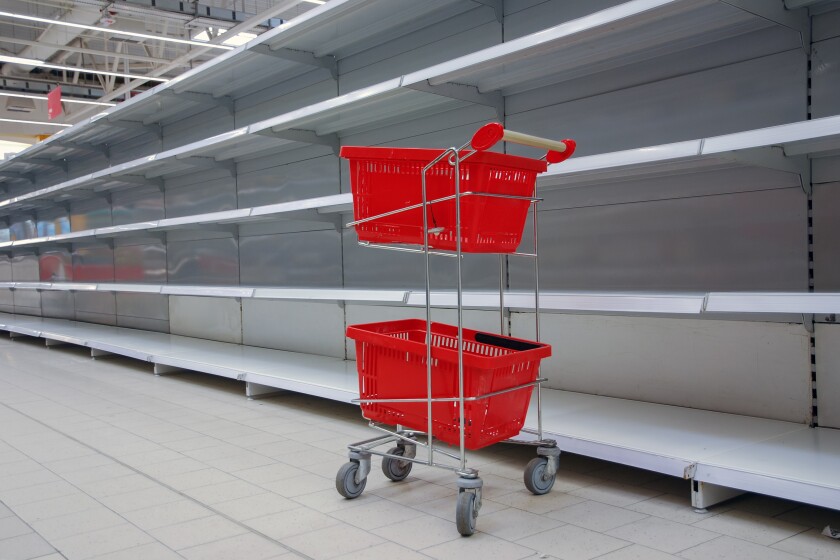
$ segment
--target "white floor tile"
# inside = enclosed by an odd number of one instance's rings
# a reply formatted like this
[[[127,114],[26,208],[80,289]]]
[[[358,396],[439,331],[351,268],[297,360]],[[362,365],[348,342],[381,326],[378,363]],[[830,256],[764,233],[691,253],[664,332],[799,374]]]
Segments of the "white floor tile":
[[[174,550],[188,548],[248,532],[245,528],[218,515],[214,515],[181,523],[150,530],[149,534],[168,547]]]
[[[453,501],[452,520],[446,520],[429,515],[425,515],[375,529],[371,532],[413,550],[420,550],[456,539],[462,538],[458,533],[454,521],[455,506]]]
[[[73,536],[82,533],[90,532],[106,528],[125,524],[124,518],[104,507],[97,508],[34,522],[31,527],[48,540],[52,541]]]
[[[680,552],[678,556],[687,560],[705,560],[730,558],[740,560],[801,560],[802,556],[797,556],[786,552],[727,536],[723,536]]]
[[[293,550],[300,552],[317,560],[326,560],[340,555],[365,549],[383,543],[384,539],[352,526],[344,524],[339,524],[318,530],[289,537],[282,542]]]
[[[440,560],[447,560],[455,558],[462,560],[484,560],[488,558],[495,560],[516,560],[534,556],[534,552],[531,548],[500,539],[488,534],[477,533],[467,538],[462,537],[421,550],[424,554]]]
[[[809,529],[808,527],[765,516],[738,510],[732,510],[694,524],[694,527],[705,529],[761,545],[768,546]]]
[[[214,515],[213,511],[191,500],[183,499],[177,501],[123,513],[123,517],[140,528],[147,531],[177,524]]]
[[[517,543],[532,549],[536,551],[538,555],[546,555],[566,560],[588,560],[619,549],[629,545],[627,541],[571,525],[561,526],[517,541]]]
[[[95,531],[83,533],[52,541],[55,547],[70,560],[81,560],[128,549],[147,543],[153,542],[152,537],[134,526],[124,523],[124,524]]]
[[[359,501],[359,505],[331,512],[331,516],[341,521],[365,530],[370,530],[422,516],[423,512],[383,499],[369,501]]]
[[[326,514],[318,512],[308,508],[301,507],[296,509],[285,511],[245,521],[246,525],[267,536],[276,540],[281,541],[289,537],[318,530],[340,524],[339,520]]]
[[[238,521],[244,521],[271,514],[298,508],[300,504],[273,493],[264,493],[232,500],[214,504],[213,509]]]
[[[288,553],[288,549],[279,544],[254,534],[244,534],[181,550],[179,554],[188,560],[227,560],[237,558],[252,560],[264,560]]]
[[[608,531],[609,535],[669,553],[673,554],[686,549],[716,538],[721,534],[655,517],[649,517]]]
[[[646,518],[646,515],[598,502],[587,501],[548,513],[547,517],[595,531],[604,532]]]
[[[543,515],[539,515],[527,512],[514,508],[508,508],[488,514],[483,506],[477,521],[479,530],[484,533],[491,534],[499,538],[509,541],[516,541],[529,536],[562,526],[565,522]]]
[[[31,532],[11,538],[0,540],[0,550],[2,550],[3,560],[30,560],[55,553],[55,548],[40,536]]]
[[[837,560],[840,556],[840,541],[823,536],[820,529],[814,529],[799,534],[772,545],[772,548],[814,560]]]

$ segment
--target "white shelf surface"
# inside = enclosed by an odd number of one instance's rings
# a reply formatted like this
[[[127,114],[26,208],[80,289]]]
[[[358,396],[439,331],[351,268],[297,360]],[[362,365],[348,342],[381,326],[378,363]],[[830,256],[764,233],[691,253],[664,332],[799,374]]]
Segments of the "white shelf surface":
[[[403,290],[390,290],[327,288],[282,288],[251,286],[227,286],[160,284],[144,284],[57,282],[0,282],[0,289],[51,291],[65,291],[139,293],[209,297],[223,297],[307,301],[334,301],[404,304],[409,292]]]
[[[4,314],[0,313],[0,329],[27,335],[70,343],[158,364],[182,368],[346,402],[358,397],[358,380],[354,362],[333,358],[204,340],[188,337],[131,329],[62,320]]]
[[[352,210],[352,195],[348,193],[267,205],[256,207],[207,213],[98,228],[48,236],[4,242],[0,243],[0,251],[8,251],[23,247],[64,243],[88,239],[113,237],[121,235],[168,231],[189,228],[200,229],[202,225],[241,224],[283,219],[292,220],[323,220],[326,215]]]
[[[781,293],[745,292],[696,294],[632,292],[541,292],[540,309],[547,312],[580,312],[681,315],[701,315],[709,313],[780,314],[784,315],[835,314],[840,313],[840,293]],[[0,281],[0,289],[51,291],[86,291],[134,293],[310,301],[341,301],[363,303],[378,303],[425,307],[425,293],[419,291],[384,289],[189,285],[94,282],[30,282]],[[499,309],[499,296],[494,292],[464,292],[463,307],[478,309]],[[530,311],[534,309],[534,294],[510,292],[505,295],[505,309]],[[456,294],[452,292],[432,292],[433,307],[457,307]]]
[[[557,440],[562,450],[722,486],[761,493],[840,510],[840,431],[826,428],[813,429],[802,424],[548,389],[542,391],[544,436]],[[532,439],[536,426],[536,400],[534,396],[526,423],[525,439]]]
[[[700,314],[703,310],[705,294],[699,293],[589,292],[578,291],[574,292],[540,292],[540,308],[544,310],[561,311],[586,311],[640,313],[692,314]],[[500,303],[499,292],[464,292],[462,300],[465,307],[476,308],[498,308]],[[506,308],[534,310],[535,306],[534,294],[521,292],[505,292],[504,303]],[[431,306],[457,307],[457,293],[450,292],[431,292]],[[410,291],[406,303],[412,306],[426,306],[426,295],[424,291]]]
[[[790,432],[725,453],[705,458],[697,467],[695,479],[706,482],[813,504],[834,509],[840,509],[840,430],[824,428],[817,428]]]
[[[539,176],[538,185],[542,187],[556,187],[581,185],[583,181],[606,181],[612,178],[621,178],[675,174],[697,169],[751,165],[764,166],[795,172],[801,171],[790,158],[794,156],[818,157],[821,153],[832,153],[840,148],[840,115],[822,118],[707,138],[596,155],[572,158],[563,164],[549,167],[548,172]]]

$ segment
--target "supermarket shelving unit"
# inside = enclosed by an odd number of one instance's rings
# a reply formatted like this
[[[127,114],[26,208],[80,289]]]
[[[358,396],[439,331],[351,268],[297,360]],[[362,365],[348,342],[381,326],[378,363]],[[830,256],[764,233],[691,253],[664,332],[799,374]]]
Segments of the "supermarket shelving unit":
[[[358,395],[351,353],[306,351],[278,340],[279,350],[201,338],[209,335],[171,328],[175,298],[203,297],[238,302],[259,299],[306,305],[331,305],[345,322],[352,306],[365,306],[365,313],[413,313],[426,297],[414,287],[397,289],[355,285],[341,272],[340,286],[272,284],[268,276],[250,284],[238,269],[233,282],[179,280],[175,262],[165,262],[168,274],[147,274],[151,264],[133,263],[141,273],[126,274],[111,258],[111,273],[43,278],[38,269],[43,257],[58,253],[72,269],[72,256],[96,246],[112,252],[129,242],[164,250],[210,238],[238,244],[254,231],[274,234],[319,232],[338,237],[351,203],[335,154],[340,144],[441,143],[433,135],[461,136],[458,127],[497,119],[542,136],[541,119],[529,120],[535,98],[553,86],[564,92],[561,101],[597,95],[596,85],[613,79],[625,89],[637,86],[623,67],[634,64],[651,83],[684,77],[666,61],[679,60],[689,74],[745,62],[807,57],[820,26],[811,27],[807,10],[744,0],[605,0],[562,19],[557,5],[532,3],[517,12],[512,3],[471,0],[400,1],[334,0],[184,75],[65,130],[0,164],[0,310],[0,329],[151,361],[159,372],[185,368],[245,380],[252,396],[279,387],[347,402]],[[757,491],[840,509],[840,483],[830,480],[840,464],[840,443],[835,429],[808,427],[807,421],[769,419],[567,391],[561,377],[546,397],[546,430],[566,449],[694,480],[695,504],[699,509],[733,494],[727,488]],[[840,116],[828,101],[826,110],[747,127],[738,119],[689,137],[662,126],[615,135],[594,125],[595,138],[578,135],[582,153],[539,179],[540,191],[557,201],[571,189],[673,177],[673,181],[722,170],[771,170],[797,183],[805,198],[814,198],[814,185],[835,181],[840,138]],[[839,312],[840,284],[811,294],[801,290],[544,290],[540,307],[556,315],[702,319],[801,324],[804,338],[815,328],[818,349],[837,338],[834,325],[821,319]],[[105,298],[159,298],[168,309],[167,319],[154,319],[159,331],[120,328],[116,324],[145,328],[143,321],[122,322],[112,302],[100,316],[76,306]],[[308,188],[320,167],[307,168],[299,186],[271,193],[269,187],[281,174],[262,177],[257,194],[248,195],[243,177],[270,159],[279,166],[322,160],[329,173]],[[171,209],[168,194],[195,174],[233,187],[232,197],[209,192],[214,211]],[[513,328],[534,303],[513,287],[506,297]],[[477,292],[466,294],[465,305],[479,312],[497,306],[498,296]],[[822,56],[840,57],[830,34],[822,33]],[[343,267],[343,249],[323,255],[328,267]],[[129,198],[141,190],[154,203],[139,210]],[[61,304],[57,315],[41,302],[45,294]],[[452,293],[434,293],[435,305],[447,305]],[[69,321],[97,317],[108,325]],[[440,54],[453,48],[460,55],[448,60]],[[814,81],[815,101],[824,87]],[[663,436],[660,424],[673,428]]]

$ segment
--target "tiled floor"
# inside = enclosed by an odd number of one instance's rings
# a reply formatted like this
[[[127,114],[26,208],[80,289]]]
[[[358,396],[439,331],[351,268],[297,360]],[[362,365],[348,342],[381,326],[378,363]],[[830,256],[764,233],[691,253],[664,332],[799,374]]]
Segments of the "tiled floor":
[[[840,525],[840,513],[760,496],[744,496],[700,514],[691,511],[687,482],[565,453],[555,489],[547,496],[532,497],[521,484],[522,469],[533,453],[529,448],[499,445],[470,456],[486,483],[477,535],[459,538],[453,522],[456,490],[453,474],[417,466],[405,483],[389,483],[375,464],[364,495],[354,501],[343,500],[334,489],[335,472],[346,460],[345,444],[371,435],[356,407],[290,393],[259,401],[247,401],[238,382],[190,373],[154,377],[150,365],[117,357],[92,361],[84,349],[69,346],[46,349],[38,339],[0,340],[0,560],[51,559],[108,559],[119,560],[312,558],[317,559],[505,559],[537,558],[625,560],[696,559],[839,559],[840,543],[819,535],[825,524]]]

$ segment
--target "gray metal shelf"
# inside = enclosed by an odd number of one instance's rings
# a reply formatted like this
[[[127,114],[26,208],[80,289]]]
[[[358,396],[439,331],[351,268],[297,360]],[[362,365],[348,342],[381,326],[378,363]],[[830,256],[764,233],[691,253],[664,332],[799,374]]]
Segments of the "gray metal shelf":
[[[762,314],[781,315],[784,322],[790,322],[789,315],[840,314],[840,293],[724,292],[695,293],[611,292],[560,292],[542,291],[540,295],[540,310],[548,312],[577,312],[662,315],[747,314]],[[47,291],[145,293],[169,295],[310,301],[341,301],[359,303],[375,303],[425,307],[425,293],[417,291],[352,288],[290,288],[251,286],[223,286],[94,282],[11,282],[0,282],[0,289]],[[499,293],[467,291],[463,293],[464,308],[479,309],[499,309]],[[518,292],[505,292],[505,309],[528,311],[535,309],[533,294]],[[445,308],[456,306],[456,294],[452,292],[432,292],[432,306]]]
[[[540,176],[539,185],[545,188],[608,182],[616,179],[623,180],[634,177],[648,177],[679,174],[688,172],[738,166],[759,166],[804,175],[803,184],[807,183],[809,168],[807,159],[835,153],[840,147],[840,115],[712,137],[569,159],[562,165],[550,167],[548,172]]]
[[[107,238],[132,234],[137,235],[185,229],[200,229],[204,226],[211,226],[225,224],[242,224],[283,219],[293,220],[334,221],[331,216],[352,210],[352,196],[347,193],[248,208],[216,212],[111,226],[34,238],[4,242],[0,243],[0,252],[4,251],[9,252],[19,248],[38,247],[102,238]]]
[[[0,163],[0,171],[12,174],[5,178],[15,180],[15,176],[51,170],[61,159],[87,155],[97,146],[128,141],[148,133],[149,127],[176,115],[180,117],[213,106],[230,106],[234,100],[253,92],[254,84],[270,75],[289,80],[311,72],[322,72],[326,78],[334,72],[336,59],[376,44],[381,34],[420,22],[444,21],[462,12],[482,7],[482,3],[471,0],[433,0],[419,3],[408,0],[333,0],[261,35],[252,41],[217,57],[198,67],[107,110],[98,113],[21,152],[15,157]]]
[[[88,347],[98,356],[103,352],[126,356],[169,368],[188,369],[274,388],[294,391],[345,402],[358,397],[358,382],[354,363],[340,359],[204,340],[188,337],[131,329],[54,319],[46,319],[0,313],[0,329],[19,334]]]
[[[337,149],[342,136],[416,117],[421,117],[477,103],[501,109],[504,95],[570,79],[598,70],[605,70],[652,57],[675,48],[695,47],[716,40],[765,28],[779,35],[779,39],[801,43],[807,20],[804,11],[788,12],[766,6],[764,14],[737,7],[738,2],[711,0],[633,0],[623,4],[406,75],[392,79],[270,118],[226,133],[27,193],[0,203],[0,210],[31,208],[34,201],[55,195],[66,201],[76,196],[65,191],[84,189],[103,190],[120,187],[119,183],[109,186],[107,180],[138,172],[149,178],[187,171],[198,166],[229,164],[242,155],[264,152],[274,153],[311,144],[322,144]],[[161,95],[163,91],[180,91],[215,98],[216,71],[239,71],[257,47],[273,50],[291,48],[295,41],[307,41],[305,48],[317,50],[330,43],[338,52],[362,40],[360,36],[343,36],[326,24],[330,17],[362,18],[383,1],[346,0],[325,5],[295,27],[281,27],[169,83],[83,123],[62,132],[63,138],[69,138],[100,120],[111,122],[121,115],[160,115],[162,110],[153,100],[166,100],[178,97]],[[413,10],[432,10],[431,3],[421,3],[425,8],[399,10],[395,1],[387,13],[377,12],[377,25],[402,24]],[[463,1],[440,0],[434,3],[439,15],[465,9]],[[26,165],[29,156],[49,146],[50,139],[0,166]],[[319,33],[334,34],[334,40],[324,43]],[[686,13],[696,25],[685,27]],[[55,161],[43,161],[38,165],[55,166]],[[14,173],[29,171],[8,167]]]
[[[308,301],[338,301],[342,302],[403,304],[408,296],[408,292],[403,290],[389,290],[330,288],[279,288],[256,286],[222,286],[200,285],[158,284],[144,284],[97,282],[0,282],[0,289],[51,291],[126,293],[138,293],[168,295],[186,295],[190,296]]]

